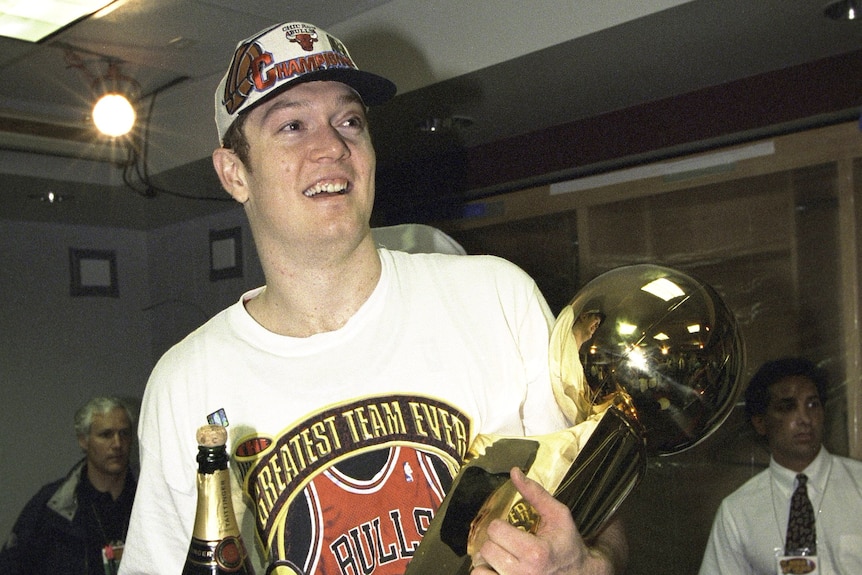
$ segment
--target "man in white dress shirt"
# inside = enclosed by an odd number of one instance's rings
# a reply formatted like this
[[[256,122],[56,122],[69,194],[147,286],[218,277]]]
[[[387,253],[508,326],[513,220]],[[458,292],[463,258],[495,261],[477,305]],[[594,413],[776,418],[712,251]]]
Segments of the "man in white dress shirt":
[[[808,359],[784,358],[765,363],[753,377],[745,393],[746,413],[757,433],[767,440],[771,456],[769,467],[748,481],[723,500],[716,515],[700,570],[700,575],[766,575],[778,573],[815,573],[819,575],[862,573],[862,462],[829,453],[822,443],[828,382],[825,372]],[[816,544],[805,550],[785,549],[791,497],[803,474],[815,519]]]

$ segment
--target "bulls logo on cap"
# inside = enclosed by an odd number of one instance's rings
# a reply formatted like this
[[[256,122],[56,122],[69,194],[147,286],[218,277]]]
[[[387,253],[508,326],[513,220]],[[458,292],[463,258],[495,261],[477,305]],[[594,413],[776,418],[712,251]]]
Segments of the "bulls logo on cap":
[[[311,31],[305,30],[300,32],[292,33],[289,30],[287,34],[287,39],[291,42],[299,44],[302,49],[308,52],[312,52],[314,49],[314,45],[318,40],[318,36],[316,31]]]

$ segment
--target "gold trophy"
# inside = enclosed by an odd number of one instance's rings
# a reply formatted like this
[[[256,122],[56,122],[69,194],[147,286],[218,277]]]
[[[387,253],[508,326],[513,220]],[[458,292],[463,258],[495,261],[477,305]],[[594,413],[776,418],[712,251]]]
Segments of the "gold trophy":
[[[406,571],[406,575],[457,575],[469,573],[485,540],[488,522],[499,517],[529,532],[534,532],[542,518],[521,497],[509,479],[509,470],[516,466],[568,506],[581,534],[588,543],[645,475],[647,456],[668,456],[692,447],[714,432],[728,417],[740,393],[745,350],[734,316],[713,288],[683,272],[662,266],[642,264],[617,268],[600,275],[583,287],[558,316],[552,332],[549,354],[552,383],[557,401],[572,425],[564,431],[537,437],[478,436]]]

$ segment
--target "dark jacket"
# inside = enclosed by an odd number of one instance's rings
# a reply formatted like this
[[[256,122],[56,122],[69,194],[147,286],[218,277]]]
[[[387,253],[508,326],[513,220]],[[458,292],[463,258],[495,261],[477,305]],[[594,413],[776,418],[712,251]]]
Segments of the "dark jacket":
[[[0,552],[0,572],[4,575],[105,575],[100,551],[106,543],[100,534],[94,533],[92,515],[83,512],[80,506],[81,480],[87,461],[82,459],[64,478],[44,486],[26,505],[19,516],[8,539]],[[131,469],[127,475],[126,485],[121,498],[128,503],[129,512],[136,487],[136,483]]]

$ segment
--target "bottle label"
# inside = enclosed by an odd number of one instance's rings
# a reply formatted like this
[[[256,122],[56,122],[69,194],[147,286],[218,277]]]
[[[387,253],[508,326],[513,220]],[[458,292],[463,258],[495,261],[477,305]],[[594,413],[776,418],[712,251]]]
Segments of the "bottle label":
[[[228,573],[240,571],[246,560],[245,547],[237,537],[228,536],[223,539],[215,541],[210,541],[193,538],[190,544],[187,561],[201,565],[210,566],[217,566],[221,570]]]

